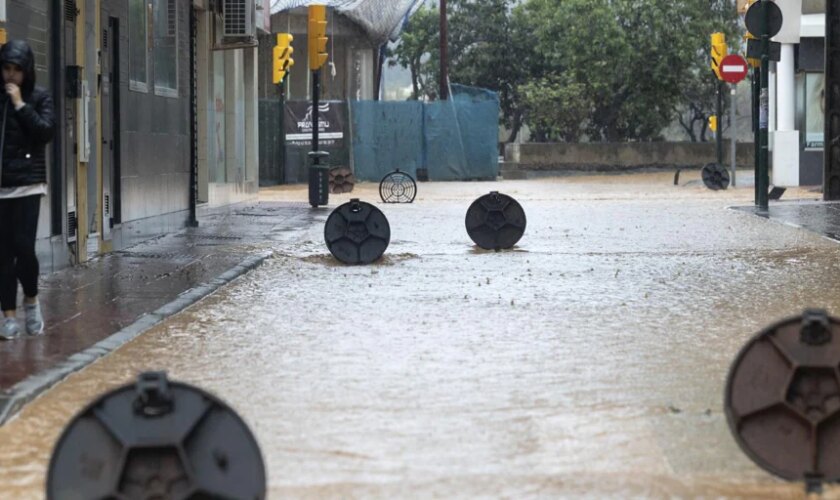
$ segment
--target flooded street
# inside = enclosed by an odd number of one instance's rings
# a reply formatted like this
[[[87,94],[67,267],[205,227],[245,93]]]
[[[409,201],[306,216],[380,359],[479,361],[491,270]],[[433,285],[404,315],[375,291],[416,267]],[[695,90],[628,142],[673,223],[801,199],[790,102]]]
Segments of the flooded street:
[[[662,497],[803,498],[803,485],[783,483],[752,464],[732,439],[722,408],[724,381],[735,354],[752,335],[774,321],[816,306],[840,315],[840,245],[814,234],[726,208],[752,204],[752,187],[713,193],[700,185],[672,186],[673,174],[640,174],[479,183],[420,183],[417,201],[410,205],[381,205],[375,185],[359,185],[351,195],[376,204],[390,220],[391,243],[383,260],[372,266],[344,267],[329,254],[323,240],[323,223],[331,210],[319,210],[316,223],[275,243],[268,263],[150,331],[46,393],[0,429],[0,490],[3,498],[42,498],[46,470],[54,442],[71,417],[103,390],[132,381],[141,370],[168,370],[170,378],[198,385],[228,402],[251,427],[260,443],[269,474],[269,497]],[[464,230],[464,215],[471,201],[494,189],[517,198],[528,216],[526,232],[513,251],[489,252],[475,248]],[[305,185],[265,190],[264,201],[303,201]],[[820,196],[800,189],[784,198]],[[827,488],[824,498],[840,498],[840,488]],[[331,196],[331,209],[352,196]],[[694,173],[682,173],[683,182],[699,177]]]

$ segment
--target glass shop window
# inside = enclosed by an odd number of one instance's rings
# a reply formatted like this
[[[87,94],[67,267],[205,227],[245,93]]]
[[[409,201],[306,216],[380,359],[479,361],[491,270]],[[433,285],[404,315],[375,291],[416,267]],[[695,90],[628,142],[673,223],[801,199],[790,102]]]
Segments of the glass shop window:
[[[825,91],[825,78],[823,73],[806,73],[805,77],[804,114],[805,125],[804,129],[805,135],[805,149],[822,149],[824,142]]]
[[[148,14],[152,4],[147,4],[145,0],[128,0],[129,48],[129,71],[130,89],[142,92],[148,92],[148,50],[149,44],[147,28]]]
[[[178,97],[177,30],[177,0],[154,0],[153,8],[154,18],[153,26],[154,38],[154,71],[155,93],[163,96]]]

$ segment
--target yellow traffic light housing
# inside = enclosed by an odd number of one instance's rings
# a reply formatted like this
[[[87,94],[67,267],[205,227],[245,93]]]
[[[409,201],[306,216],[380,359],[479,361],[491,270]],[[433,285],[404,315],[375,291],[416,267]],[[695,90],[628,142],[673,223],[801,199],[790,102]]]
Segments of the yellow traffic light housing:
[[[759,68],[761,63],[760,59],[747,57],[746,59],[750,66],[754,68]],[[749,46],[750,40],[755,40],[759,39],[747,31],[744,37],[744,46]]]
[[[290,67],[294,65],[294,59],[291,57],[294,51],[292,46],[293,36],[288,33],[279,33],[277,36],[277,43],[273,48],[273,84],[280,84]]]
[[[711,35],[711,67],[718,79],[722,79],[720,72],[720,64],[722,60],[727,54],[727,45],[725,41],[725,34],[721,32],[716,32]]]
[[[717,133],[717,116],[715,115],[710,115],[708,119],[708,123],[709,129],[713,132]]]
[[[324,65],[328,58],[326,29],[327,25],[326,16],[326,6],[322,5],[310,5],[308,12],[308,45],[309,67],[310,71],[315,71],[319,69]]]
[[[745,46],[749,45],[749,40],[755,40],[759,39],[748,31],[746,31],[744,36]],[[761,61],[756,58],[746,58],[751,67],[756,68],[760,67]],[[758,0],[746,0],[746,1],[743,7],[743,14],[746,14],[746,12],[751,5]],[[741,13],[740,9],[738,13]]]

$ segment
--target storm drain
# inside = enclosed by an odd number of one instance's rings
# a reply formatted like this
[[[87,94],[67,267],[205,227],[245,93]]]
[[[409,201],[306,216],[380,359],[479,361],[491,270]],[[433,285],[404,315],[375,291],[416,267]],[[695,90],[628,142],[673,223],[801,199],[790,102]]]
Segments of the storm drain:
[[[207,256],[197,255],[195,253],[175,252],[168,253],[164,252],[159,253],[149,252],[142,252],[120,251],[114,254],[123,257],[143,259],[168,260],[193,260],[200,257],[205,257]]]
[[[227,241],[236,241],[241,240],[244,236],[231,234],[227,235],[199,234],[193,234],[184,233],[176,235],[176,237],[185,238],[204,240]]]
[[[301,214],[301,210],[308,212],[312,209],[307,202],[279,202],[275,203],[268,203],[246,208],[241,211],[236,212],[232,215],[239,216],[267,217],[290,216]]]

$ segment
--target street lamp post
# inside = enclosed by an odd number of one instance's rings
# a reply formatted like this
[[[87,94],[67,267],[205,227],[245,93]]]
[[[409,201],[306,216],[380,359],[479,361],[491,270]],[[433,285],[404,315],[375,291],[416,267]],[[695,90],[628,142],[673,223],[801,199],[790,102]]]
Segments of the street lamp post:
[[[441,100],[448,100],[448,70],[447,51],[448,47],[447,20],[447,0],[440,0],[440,72],[439,95]]]

